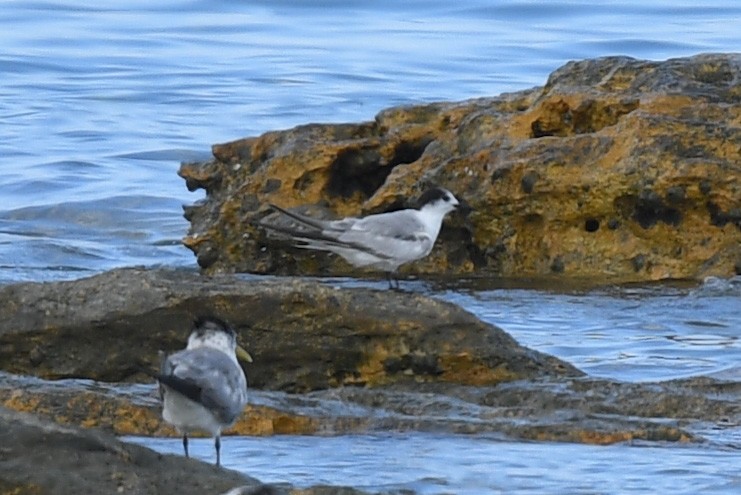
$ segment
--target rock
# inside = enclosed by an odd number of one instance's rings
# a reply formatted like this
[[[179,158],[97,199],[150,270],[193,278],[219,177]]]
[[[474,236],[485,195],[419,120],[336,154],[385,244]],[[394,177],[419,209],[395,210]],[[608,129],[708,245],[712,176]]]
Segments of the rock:
[[[285,484],[267,485],[240,473],[182,456],[160,454],[141,446],[120,441],[111,435],[98,430],[59,424],[50,420],[0,407],[0,444],[2,448],[0,467],[0,492],[10,494],[59,495],[87,493],[104,494],[113,493],[165,495],[211,494],[234,495],[370,495],[366,492],[347,487],[335,487],[323,485],[302,489],[293,488]]]
[[[79,281],[18,284],[0,288],[0,367],[8,373],[0,373],[0,404],[7,408],[39,414],[62,424],[101,428],[123,435],[176,435],[162,420],[155,384],[137,366],[155,366],[158,349],[180,349],[187,336],[192,316],[213,311],[233,322],[256,359],[246,370],[250,384],[250,403],[230,434],[248,435],[295,434],[332,434],[411,430],[459,433],[498,433],[520,439],[609,443],[629,440],[702,441],[694,425],[706,421],[739,420],[739,390],[735,384],[703,379],[655,384],[630,384],[591,379],[565,362],[521,347],[502,330],[480,321],[458,307],[416,294],[364,289],[337,289],[310,281],[248,279],[225,275],[206,278],[192,271],[121,269]]]
[[[184,347],[195,315],[216,313],[233,324],[256,360],[246,368],[250,388],[298,392],[342,386],[377,386],[395,383],[439,382],[482,385],[546,376],[579,376],[583,374],[568,363],[522,347],[506,333],[454,305],[417,294],[365,289],[339,289],[299,279],[245,280],[233,276],[203,277],[194,271],[122,269],[85,279],[68,282],[15,284],[0,289],[0,370],[46,378],[86,378],[111,382],[144,378],[140,366],[157,367],[159,350],[172,351]]]
[[[737,424],[741,411],[741,387],[738,383],[704,378],[661,383],[624,383],[582,377],[575,379],[542,379],[476,387],[439,383],[401,384],[372,388],[347,387],[300,394],[251,390],[248,406],[236,424],[224,434],[253,435],[296,434],[306,435],[353,434],[381,431],[428,431],[437,433],[464,434],[498,433],[514,439],[605,444],[635,440],[681,442],[702,442],[702,430],[709,424]],[[103,428],[118,435],[178,436],[176,432],[162,421],[154,384],[107,384],[85,380],[48,381],[26,377],[0,375],[0,405],[19,411],[31,411],[64,424]]]
[[[158,454],[150,449],[122,442],[107,434],[97,431],[62,425],[27,414],[0,408],[0,443],[3,447],[0,468],[0,489],[1,493],[50,495],[90,493],[119,493],[171,495],[202,494],[206,493],[221,494],[233,488],[244,487],[249,490],[265,489],[264,493],[287,494],[287,489],[271,488],[241,474],[180,456]]]
[[[431,182],[447,186],[475,210],[468,216],[450,216],[430,257],[403,268],[404,273],[493,275],[510,277],[593,278],[599,282],[734,275],[741,264],[741,172],[738,159],[741,148],[741,54],[708,54],[657,62],[611,57],[569,63],[552,73],[545,86],[492,98],[392,108],[380,112],[373,122],[339,125],[310,125],[213,146],[213,161],[183,164],[179,172],[190,189],[206,189],[206,200],[184,210],[192,226],[185,241],[206,273],[245,272],[289,274],[358,274],[343,261],[330,255],[294,249],[267,237],[254,223],[268,213],[267,203],[289,207],[306,207],[326,215],[343,216],[373,213],[399,208]]]

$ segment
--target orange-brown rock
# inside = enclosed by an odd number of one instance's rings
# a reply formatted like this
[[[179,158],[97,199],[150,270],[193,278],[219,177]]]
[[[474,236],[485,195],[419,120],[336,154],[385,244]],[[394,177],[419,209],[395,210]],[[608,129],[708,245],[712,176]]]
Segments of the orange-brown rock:
[[[60,424],[81,426],[91,428],[102,428],[118,435],[178,436],[176,430],[161,419],[161,405],[155,385],[131,384],[112,385],[86,380],[71,380],[49,381],[28,377],[0,374],[0,405],[14,411],[33,413],[50,419]],[[312,434],[328,429],[336,419],[338,426],[331,428],[336,431],[351,430],[350,422],[335,418],[323,418],[254,403],[247,406],[237,422],[225,434],[261,436],[279,434]]]
[[[613,57],[569,63],[552,74],[545,86],[492,98],[387,109],[372,122],[342,125],[308,125],[215,146],[212,162],[183,164],[180,171],[190,189],[205,188],[206,200],[185,209],[192,228],[184,241],[206,272],[249,272],[291,274],[355,274],[340,258],[288,248],[268,239],[252,222],[266,215],[268,202],[288,207],[311,206],[324,213],[339,216],[365,214],[398,208],[431,182],[447,186],[475,210],[468,217],[450,217],[431,256],[402,270],[418,273],[494,275],[512,277],[535,276],[636,280],[732,275],[741,271],[741,55],[714,54],[657,62]]]
[[[497,433],[518,439],[606,444],[635,440],[685,442],[702,440],[702,435],[693,433],[695,427],[702,431],[707,422],[735,422],[739,415],[738,387],[734,384],[708,379],[646,384],[633,384],[582,378],[576,379],[521,381],[496,386],[470,387],[449,384],[399,385],[375,388],[349,387],[298,394],[250,390],[250,402],[237,422],[225,435],[319,434],[323,435],[414,430],[455,433]],[[0,406],[21,412],[33,412],[61,424],[100,428],[121,435],[178,436],[177,432],[163,421],[155,384],[108,384],[86,380],[47,381],[28,377],[0,374]]]

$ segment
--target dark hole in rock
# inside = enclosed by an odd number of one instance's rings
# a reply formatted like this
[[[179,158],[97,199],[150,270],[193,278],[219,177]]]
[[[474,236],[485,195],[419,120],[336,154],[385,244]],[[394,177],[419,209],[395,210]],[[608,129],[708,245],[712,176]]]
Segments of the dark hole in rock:
[[[613,218],[608,221],[608,225],[607,225],[610,230],[615,230],[619,228],[620,226],[621,225],[619,220],[617,219]]]
[[[529,171],[522,177],[521,182],[521,188],[525,193],[530,194],[534,189],[536,183],[539,178],[537,172]]]
[[[560,100],[550,101],[543,104],[540,117],[531,123],[531,130],[530,137],[537,138],[556,136],[564,137],[570,134],[572,122],[571,110],[569,104],[559,99]]]
[[[589,100],[584,102],[577,108],[572,111],[573,117],[573,133],[580,134],[596,132],[604,128],[617,124],[621,117],[630,113],[639,107],[639,100],[626,100],[618,102],[605,102],[593,100]]]
[[[576,108],[572,108],[566,103],[562,101],[553,102],[543,105],[543,116],[531,123],[531,138],[554,136],[564,137],[579,134],[597,132],[606,127],[615,125],[621,117],[635,111],[639,106],[639,101],[635,99],[629,99],[617,102],[607,102],[595,100],[585,100]]]
[[[349,198],[358,193],[365,198],[371,197],[383,184],[393,168],[399,165],[414,162],[420,157],[431,140],[430,138],[423,138],[416,141],[402,141],[395,147],[394,154],[388,163],[384,163],[377,148],[350,148],[340,151],[334,161],[330,166],[330,175],[326,190],[329,195]]]
[[[497,168],[492,172],[491,179],[491,183],[493,183],[499,180],[504,178],[508,175],[511,170],[510,168],[504,167],[502,168]]]
[[[710,215],[710,219],[712,224],[718,227],[722,227],[731,222],[741,229],[741,208],[735,208],[725,212],[716,204],[712,202],[707,202],[707,208]]]
[[[340,151],[330,167],[330,176],[327,186],[327,194],[348,198],[359,192],[366,198],[370,197],[383,183],[393,167],[381,166],[381,158],[377,149],[359,149],[353,148]]]
[[[536,138],[548,137],[556,135],[559,133],[559,130],[555,128],[547,126],[547,125],[539,120],[537,120],[531,123],[531,137]]]
[[[554,258],[550,266],[550,270],[554,273],[563,273],[565,270],[565,264],[563,260],[559,255],[558,257]]]
[[[535,213],[528,213],[523,218],[524,223],[530,225],[542,225],[544,222],[544,218],[541,214]]]
[[[197,262],[200,267],[204,269],[208,268],[218,261],[219,257],[218,250],[213,247],[210,243],[205,243],[197,252],[197,257],[196,255]]]
[[[704,195],[708,195],[711,191],[712,190],[712,186],[709,180],[702,180],[701,182],[700,180],[699,188],[700,192]]]
[[[393,167],[400,164],[406,164],[415,162],[421,157],[429,143],[433,140],[429,137],[424,137],[416,141],[402,141],[395,148],[393,156],[389,162],[389,166]]]
[[[274,178],[269,178],[264,185],[262,192],[266,194],[273,192],[279,189],[282,185],[282,181],[278,179]]]
[[[384,368],[388,373],[402,373],[411,370],[414,375],[431,375],[433,376],[441,374],[443,371],[440,367],[436,356],[423,354],[416,355],[412,354],[407,354],[402,356],[388,358],[383,362]]]
[[[663,222],[667,224],[676,226],[680,224],[682,220],[682,215],[680,211],[675,208],[665,206],[666,205],[657,193],[650,190],[642,192],[635,203],[632,218],[637,222],[646,230],[659,222]]]
[[[684,187],[680,186],[673,186],[668,188],[665,196],[667,202],[671,204],[676,204],[680,203],[685,199],[686,195],[686,191]]]
[[[473,263],[475,267],[481,267],[486,266],[486,259],[480,248],[473,242],[472,233],[468,228],[464,227],[452,226],[449,224],[444,226],[440,233],[438,242],[443,243],[449,246],[455,246],[448,251],[447,256],[448,263],[453,266],[461,266],[469,260]]]
[[[600,224],[599,220],[592,218],[590,218],[585,221],[585,227],[584,225],[585,231],[592,233],[597,231],[598,229],[599,231]]]
[[[634,256],[631,260],[630,260],[633,266],[634,272],[638,272],[645,267],[646,263],[646,259],[645,255],[641,254]]]

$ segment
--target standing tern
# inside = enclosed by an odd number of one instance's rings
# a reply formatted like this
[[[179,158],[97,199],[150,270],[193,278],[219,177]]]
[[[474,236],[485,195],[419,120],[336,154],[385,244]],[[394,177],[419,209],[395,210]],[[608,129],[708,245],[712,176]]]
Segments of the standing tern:
[[[162,362],[160,373],[149,373],[159,381],[163,403],[162,418],[182,433],[185,456],[189,458],[187,434],[198,431],[207,433],[215,439],[216,465],[220,465],[220,436],[222,430],[233,425],[246,404],[247,396],[246,376],[237,361],[238,357],[244,361],[251,362],[252,358],[237,342],[237,336],[233,329],[222,320],[212,317],[201,317],[196,320],[186,348],[165,357]]]
[[[271,203],[271,207],[294,220],[299,225],[290,227],[262,221],[258,224],[263,227],[287,235],[301,248],[332,252],[337,254],[356,267],[370,267],[388,272],[389,288],[393,288],[392,280],[397,269],[403,264],[423,258],[430,253],[438,236],[444,217],[459,206],[459,202],[451,192],[441,187],[436,187],[425,192],[419,199],[419,207],[371,215],[364,217],[350,217],[331,221],[312,218],[287,210]],[[400,285],[397,279],[396,288]]]

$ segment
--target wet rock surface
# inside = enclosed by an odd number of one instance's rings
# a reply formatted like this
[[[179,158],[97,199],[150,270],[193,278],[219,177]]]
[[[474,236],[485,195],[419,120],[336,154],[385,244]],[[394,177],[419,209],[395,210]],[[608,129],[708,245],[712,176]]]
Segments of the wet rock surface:
[[[515,439],[605,444],[637,440],[676,442],[704,442],[700,430],[709,422],[720,424],[737,424],[741,413],[741,384],[705,378],[661,383],[638,384],[579,378],[559,380],[520,381],[494,386],[475,387],[449,384],[395,385],[376,388],[345,387],[302,394],[252,390],[248,407],[228,434],[263,436],[277,434],[341,434],[398,431],[421,431],[457,434],[499,434]],[[160,419],[160,406],[154,384],[103,384],[86,380],[49,381],[5,374],[0,376],[0,404],[14,410],[31,411],[60,423],[102,428],[120,435],[177,436],[176,432]]]
[[[183,164],[180,173],[190,190],[205,188],[207,199],[184,210],[192,228],[185,241],[206,273],[239,272],[294,274],[357,274],[339,258],[295,249],[268,237],[253,223],[268,214],[267,203],[300,208],[321,216],[359,215],[401,208],[431,182],[448,187],[475,209],[469,216],[450,216],[430,257],[403,268],[402,272],[567,278],[596,277],[600,280],[650,280],[733,275],[741,263],[741,170],[738,159],[741,144],[741,57],[737,54],[710,54],[658,62],[612,57],[569,63],[554,72],[543,87],[477,100],[393,108],[380,112],[372,122],[341,125],[307,125],[215,146],[213,161]]]
[[[500,329],[484,323],[458,307],[417,294],[358,288],[339,289],[315,282],[289,279],[267,280],[229,276],[204,277],[193,271],[121,269],[79,281],[17,284],[0,288],[0,406],[0,457],[0,489],[14,493],[188,493],[224,493],[234,486],[245,486],[245,493],[359,494],[351,488],[318,487],[304,490],[283,486],[267,487],[250,478],[177,456],[163,456],[143,448],[116,441],[112,435],[177,436],[176,432],[161,420],[156,385],[137,368],[156,364],[158,350],[180,349],[184,344],[194,315],[213,312],[231,321],[256,359],[246,370],[251,388],[249,404],[229,434],[254,435],[291,434],[339,434],[384,431],[420,431],[497,435],[525,440],[582,442],[597,444],[632,441],[702,442],[706,424],[739,424],[741,385],[708,378],[649,384],[623,383],[589,378],[566,362],[522,347]]]
[[[515,438],[605,443],[635,439],[681,441],[700,440],[692,431],[693,423],[738,419],[738,388],[731,383],[708,380],[646,384],[631,384],[591,379],[567,363],[520,346],[502,330],[482,322],[456,306],[415,294],[365,289],[338,289],[311,281],[242,279],[234,276],[203,277],[192,271],[124,269],[73,282],[17,284],[0,289],[0,364],[6,373],[0,376],[0,399],[5,407],[41,414],[65,424],[103,427],[119,434],[172,435],[176,433],[161,421],[155,385],[137,367],[155,365],[158,350],[181,349],[188,334],[192,317],[205,311],[215,312],[231,321],[256,359],[246,370],[251,390],[250,404],[231,432],[246,435],[341,433],[394,430],[501,433]]]
[[[0,289],[0,369],[6,372],[0,375],[0,399],[5,407],[53,420],[52,424],[25,416],[13,416],[2,424],[3,444],[14,446],[3,451],[10,473],[0,472],[0,488],[15,493],[145,493],[224,493],[229,487],[246,485],[256,493],[355,494],[352,488],[318,487],[302,490],[268,487],[233,473],[227,476],[214,467],[191,469],[192,462],[119,443],[102,433],[76,429],[76,425],[107,430],[114,434],[176,435],[160,418],[160,406],[155,387],[140,371],[140,366],[155,367],[159,360],[158,351],[183,348],[194,316],[215,313],[231,322],[257,360],[247,370],[252,389],[302,392],[350,387],[359,389],[428,382],[486,384],[549,376],[582,376],[577,369],[557,359],[524,348],[498,328],[483,323],[457,306],[410,293],[361,289],[338,289],[311,282],[286,279],[269,281],[245,280],[233,277],[204,277],[193,271],[124,269],[73,282],[17,284]],[[364,431],[375,427],[368,422],[374,408],[360,404],[337,414],[336,399],[266,392],[257,394],[232,432],[246,434],[304,433]],[[84,470],[74,471],[75,463],[84,463]],[[181,485],[197,478],[185,491]],[[42,474],[36,467],[39,462],[46,466]]]
[[[583,373],[563,361],[523,347],[502,330],[484,323],[457,306],[417,294],[365,289],[341,289],[299,279],[246,280],[231,276],[203,277],[194,271],[123,269],[72,282],[18,284],[0,289],[0,368],[8,372],[47,378],[87,378],[104,381],[142,380],[141,365],[157,367],[159,350],[170,351],[184,347],[194,317],[204,314],[218,314],[233,325],[256,360],[246,370],[251,388],[297,392],[349,385],[372,386],[406,382],[419,383],[430,381],[477,385],[489,385],[512,380],[561,375],[579,376]]]
[[[0,407],[0,492],[5,494],[32,495],[94,494],[123,493],[141,495],[201,495],[205,494],[224,495],[371,495],[366,492],[347,487],[317,486],[304,489],[294,488],[286,484],[267,485],[243,474],[182,456],[160,454],[144,447],[121,441],[109,433],[96,429],[78,428],[45,418]]]

